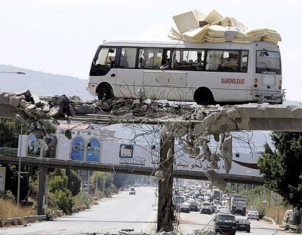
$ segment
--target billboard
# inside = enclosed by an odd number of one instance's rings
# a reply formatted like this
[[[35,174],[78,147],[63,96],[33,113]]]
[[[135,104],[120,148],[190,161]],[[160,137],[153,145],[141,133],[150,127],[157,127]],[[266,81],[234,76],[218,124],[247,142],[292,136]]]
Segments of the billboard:
[[[84,135],[75,135],[72,139],[68,139],[63,135],[56,135],[56,140],[49,138],[47,141],[45,138],[41,140],[32,135],[24,135],[18,140],[22,139],[22,145],[20,145],[22,156],[38,158],[49,157],[55,158],[61,160],[66,160],[86,162],[92,162],[115,165],[121,165],[145,167],[149,167],[153,168],[159,166],[159,145],[145,145],[126,142],[122,143],[117,140],[115,141],[108,141],[102,140],[94,136]],[[260,177],[260,172],[256,165],[258,159],[261,153],[252,153],[242,152],[244,153],[235,152],[233,155],[232,167],[229,173],[235,175],[256,176]],[[174,170],[180,170],[204,172],[212,168],[210,164],[205,158],[198,159],[183,152],[182,148],[179,145],[175,144],[174,164],[173,166]],[[221,173],[226,173],[223,158],[218,161],[216,172]],[[52,143],[56,145],[51,147],[52,146],[48,143]],[[23,144],[24,141],[26,145]]]

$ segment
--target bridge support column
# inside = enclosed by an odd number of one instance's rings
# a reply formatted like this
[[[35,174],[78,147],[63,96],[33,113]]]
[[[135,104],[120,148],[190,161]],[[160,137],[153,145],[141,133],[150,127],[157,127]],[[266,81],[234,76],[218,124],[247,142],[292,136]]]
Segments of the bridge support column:
[[[174,137],[169,137],[162,133],[160,143],[160,169],[163,174],[163,179],[159,180],[158,187],[158,203],[157,226],[157,232],[163,231],[168,232],[173,231],[174,213],[174,209],[172,201],[173,185],[173,179],[172,175],[173,171],[174,153]]]
[[[43,215],[45,214],[45,210],[46,194],[46,184],[47,168],[45,167],[40,167],[39,178],[39,186],[38,203],[38,215]]]

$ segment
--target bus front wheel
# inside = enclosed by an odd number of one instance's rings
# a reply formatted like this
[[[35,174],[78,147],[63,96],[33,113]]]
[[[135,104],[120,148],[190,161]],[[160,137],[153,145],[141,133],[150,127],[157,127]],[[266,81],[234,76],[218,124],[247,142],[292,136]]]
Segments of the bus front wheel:
[[[99,86],[97,90],[98,99],[101,101],[99,105],[100,109],[106,112],[110,112],[113,109],[112,98],[114,98],[112,89],[110,85],[105,83],[100,85]]]
[[[194,98],[195,102],[199,105],[207,105],[214,104],[214,99],[212,93],[209,89],[205,88],[201,88],[197,89],[194,95]]]
[[[105,100],[112,99],[113,97],[113,92],[111,86],[109,84],[103,83],[105,84],[100,84],[97,90],[98,99],[101,100]]]

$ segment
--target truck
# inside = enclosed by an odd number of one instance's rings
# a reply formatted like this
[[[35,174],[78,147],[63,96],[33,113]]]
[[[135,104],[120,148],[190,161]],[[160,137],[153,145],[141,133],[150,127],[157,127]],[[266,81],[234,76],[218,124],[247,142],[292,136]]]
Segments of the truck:
[[[212,199],[213,201],[216,200],[220,201],[221,199],[221,193],[218,189],[214,189],[212,193]]]
[[[239,214],[243,216],[245,216],[246,215],[247,201],[245,197],[241,196],[232,196],[231,199],[231,213],[234,214]]]

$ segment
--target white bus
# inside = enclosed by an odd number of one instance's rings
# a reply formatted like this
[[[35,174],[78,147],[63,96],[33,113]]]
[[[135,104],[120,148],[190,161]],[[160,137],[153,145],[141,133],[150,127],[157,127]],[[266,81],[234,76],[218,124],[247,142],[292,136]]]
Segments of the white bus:
[[[257,102],[282,103],[283,99],[282,90],[281,61],[279,47],[274,44],[262,41],[245,44],[233,43],[192,43],[171,40],[163,42],[115,41],[105,42],[99,46],[92,63],[88,88],[89,92],[93,95],[97,95],[99,99],[110,99],[114,97],[159,99],[179,101],[194,101],[198,104],[231,103]]]

